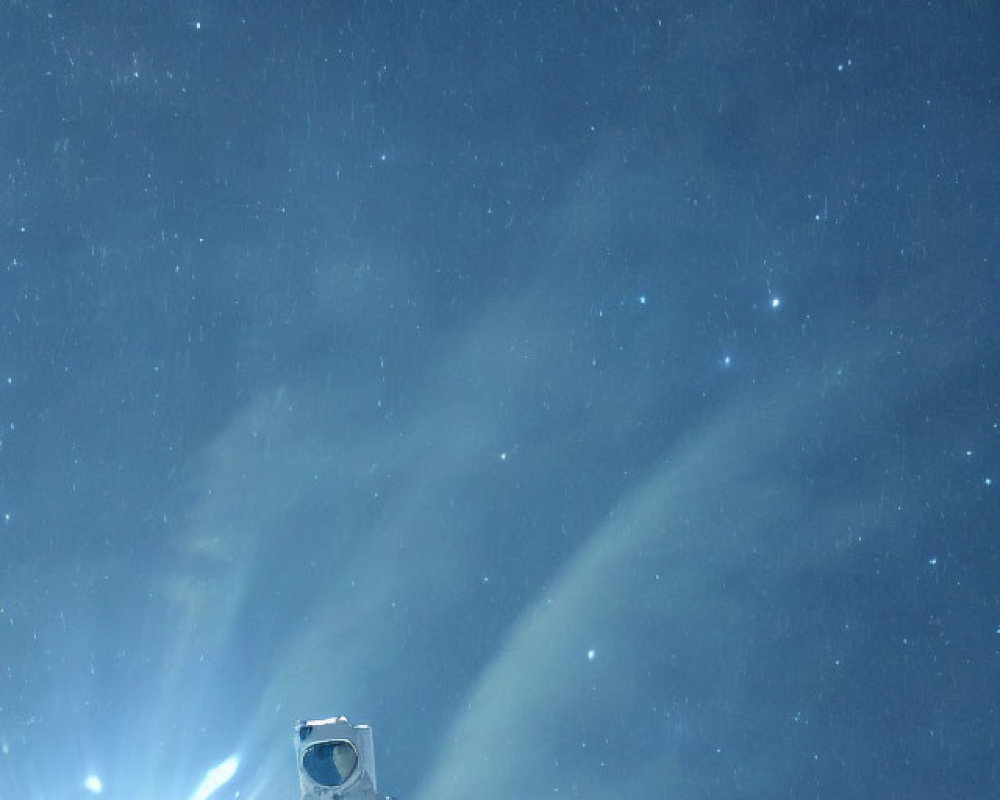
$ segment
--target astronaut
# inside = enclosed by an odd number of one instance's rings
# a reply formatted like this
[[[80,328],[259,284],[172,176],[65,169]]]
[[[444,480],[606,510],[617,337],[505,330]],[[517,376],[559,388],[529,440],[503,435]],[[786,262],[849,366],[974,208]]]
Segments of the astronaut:
[[[372,729],[366,725],[352,726],[345,716],[318,720],[303,720],[296,724],[295,746],[299,775],[301,800],[383,800],[378,794],[374,761]]]

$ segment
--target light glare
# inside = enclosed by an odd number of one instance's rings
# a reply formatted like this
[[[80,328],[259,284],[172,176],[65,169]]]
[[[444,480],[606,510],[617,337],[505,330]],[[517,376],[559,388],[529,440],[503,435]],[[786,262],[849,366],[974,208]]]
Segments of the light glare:
[[[205,800],[209,797],[219,788],[230,780],[236,773],[238,766],[238,758],[234,755],[208,771],[202,782],[191,797],[191,800]]]

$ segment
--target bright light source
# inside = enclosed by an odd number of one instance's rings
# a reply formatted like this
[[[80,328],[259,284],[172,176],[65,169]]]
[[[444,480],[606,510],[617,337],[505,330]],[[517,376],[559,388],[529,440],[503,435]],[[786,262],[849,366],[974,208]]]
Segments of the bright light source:
[[[208,771],[202,782],[192,796],[190,800],[205,800],[235,775],[238,767],[238,758],[234,755]]]
[[[101,779],[96,775],[89,775],[84,782],[84,788],[92,794],[96,795],[102,792],[103,787]]]

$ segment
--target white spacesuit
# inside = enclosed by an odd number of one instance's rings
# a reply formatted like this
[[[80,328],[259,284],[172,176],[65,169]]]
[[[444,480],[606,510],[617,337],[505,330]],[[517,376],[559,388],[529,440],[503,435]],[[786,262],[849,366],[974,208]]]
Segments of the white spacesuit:
[[[378,794],[374,760],[372,729],[366,725],[352,726],[344,716],[334,718],[301,721],[296,725],[295,744],[300,783],[301,800],[382,800]]]

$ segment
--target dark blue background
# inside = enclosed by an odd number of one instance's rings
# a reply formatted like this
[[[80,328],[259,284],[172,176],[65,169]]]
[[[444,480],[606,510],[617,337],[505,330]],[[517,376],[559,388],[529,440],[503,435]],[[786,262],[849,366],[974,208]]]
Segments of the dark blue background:
[[[208,768],[237,753],[241,768],[216,797],[297,797],[291,734],[295,719],[340,713],[374,725],[380,788],[404,798],[669,797],[986,797],[998,794],[1000,383],[997,378],[1000,205],[1000,16],[989,3],[610,3],[228,2],[7,3],[0,19],[0,797],[85,797],[84,778],[99,774],[107,798],[190,798]]]

